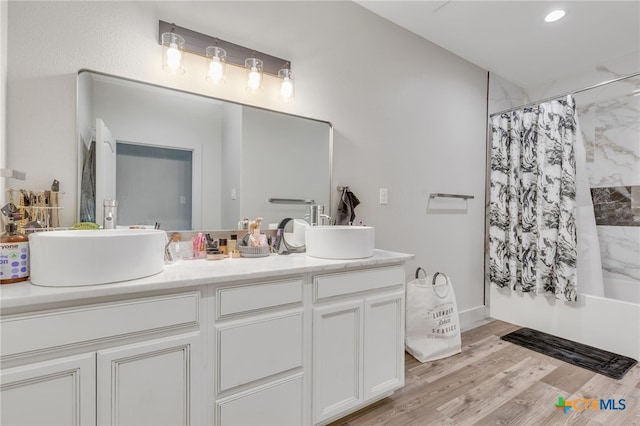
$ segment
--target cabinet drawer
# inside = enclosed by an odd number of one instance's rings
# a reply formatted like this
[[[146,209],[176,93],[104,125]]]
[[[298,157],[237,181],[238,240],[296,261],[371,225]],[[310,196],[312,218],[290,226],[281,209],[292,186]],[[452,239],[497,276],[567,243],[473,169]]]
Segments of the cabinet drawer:
[[[217,308],[216,310],[218,319],[233,315],[238,313],[256,311],[264,309],[302,302],[302,298],[303,284],[301,279],[263,283],[232,287],[223,288],[217,289]]]
[[[282,316],[263,319],[249,323],[218,328],[217,333],[218,362],[216,375],[218,393],[276,374],[302,366],[303,329],[303,316],[301,311]]]
[[[3,357],[47,349],[51,349],[148,332],[179,327],[194,326],[199,324],[199,308],[200,294],[196,292],[177,294],[109,303],[89,305],[78,308],[53,310],[0,319],[2,350]]]
[[[276,426],[297,426],[305,424],[302,412],[304,388],[301,374],[263,386],[220,400],[216,403],[217,407],[217,418],[215,424],[222,425],[265,426],[271,425]]]
[[[405,279],[404,268],[400,266],[394,267],[377,268],[352,272],[316,276],[313,281],[314,287],[314,300],[316,301],[331,297],[366,291],[379,289],[396,286],[404,285]]]

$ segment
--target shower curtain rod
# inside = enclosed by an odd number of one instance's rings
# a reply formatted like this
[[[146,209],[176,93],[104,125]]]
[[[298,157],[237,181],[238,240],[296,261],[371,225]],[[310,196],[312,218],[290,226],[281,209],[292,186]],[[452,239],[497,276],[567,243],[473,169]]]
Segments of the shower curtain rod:
[[[640,72],[636,73],[606,81],[587,87],[577,90],[569,92],[559,95],[551,97],[545,98],[541,100],[520,106],[514,107],[498,112],[490,114],[490,118],[496,115],[501,114],[524,108],[532,107],[541,103],[550,101],[565,97],[565,96],[572,95],[589,90],[593,89],[612,83],[635,77],[640,76]]]

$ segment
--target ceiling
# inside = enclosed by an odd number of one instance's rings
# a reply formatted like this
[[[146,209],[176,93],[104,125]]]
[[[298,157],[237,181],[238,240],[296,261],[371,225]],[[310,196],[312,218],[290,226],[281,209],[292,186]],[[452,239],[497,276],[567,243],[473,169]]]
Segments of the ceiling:
[[[405,1],[363,0],[356,3],[479,66],[513,82],[528,90],[542,86],[552,81],[581,75],[609,65],[631,60],[635,69],[626,73],[640,71],[640,1],[457,1]],[[547,13],[560,7],[564,8],[567,13],[564,19],[554,23],[543,22]]]

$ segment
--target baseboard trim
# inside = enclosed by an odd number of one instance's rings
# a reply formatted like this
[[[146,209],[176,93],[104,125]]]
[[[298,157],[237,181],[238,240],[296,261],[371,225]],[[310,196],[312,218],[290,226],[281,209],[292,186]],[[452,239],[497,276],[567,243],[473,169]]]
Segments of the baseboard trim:
[[[488,307],[484,305],[462,311],[459,312],[460,326],[461,331],[477,327],[477,326],[482,325],[485,321],[489,319],[489,312]]]

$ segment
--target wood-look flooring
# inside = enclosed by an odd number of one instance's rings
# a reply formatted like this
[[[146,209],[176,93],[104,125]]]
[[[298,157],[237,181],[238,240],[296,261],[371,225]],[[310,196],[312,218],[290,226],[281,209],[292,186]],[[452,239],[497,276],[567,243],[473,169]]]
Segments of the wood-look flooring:
[[[501,336],[520,327],[500,321],[494,321],[462,333],[462,353],[445,359],[422,364],[405,353],[405,386],[390,396],[373,405],[334,422],[331,426],[388,425],[398,426],[449,425],[615,425],[640,425],[640,365],[636,365],[620,380],[615,380],[501,340]],[[566,401],[579,398],[598,399],[625,399],[626,410],[592,410],[584,411],[570,410],[566,414],[554,407],[561,395]]]

